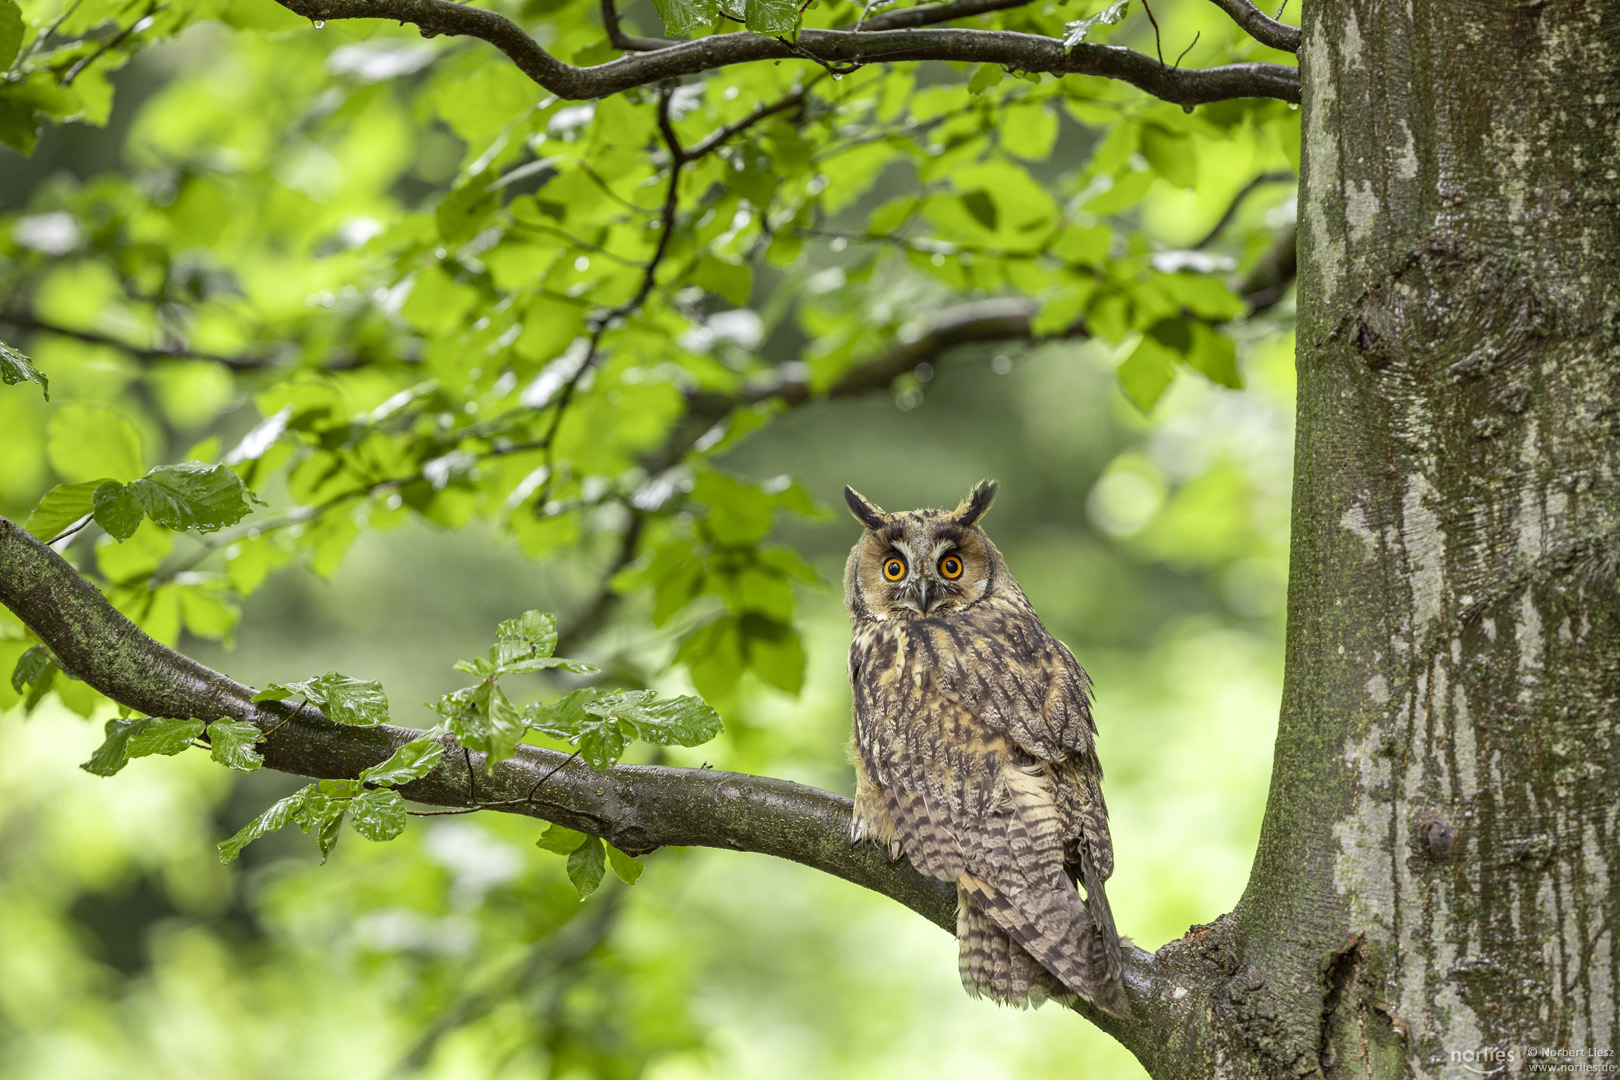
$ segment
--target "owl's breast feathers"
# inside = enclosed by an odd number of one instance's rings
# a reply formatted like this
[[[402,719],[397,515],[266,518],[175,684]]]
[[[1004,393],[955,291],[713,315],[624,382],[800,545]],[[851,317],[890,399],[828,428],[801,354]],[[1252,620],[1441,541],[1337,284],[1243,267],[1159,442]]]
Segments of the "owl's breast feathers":
[[[860,778],[866,797],[857,801],[858,831],[885,839],[891,834],[918,869],[959,886],[964,980],[971,990],[1020,1004],[1066,989],[1113,1013],[1126,1014],[1117,936],[1102,887],[1113,865],[1085,675],[1065,646],[1050,635],[1021,595],[991,598],[945,617],[857,622],[850,660]],[[1020,973],[1017,955],[1009,958],[1004,934],[1044,967]]]

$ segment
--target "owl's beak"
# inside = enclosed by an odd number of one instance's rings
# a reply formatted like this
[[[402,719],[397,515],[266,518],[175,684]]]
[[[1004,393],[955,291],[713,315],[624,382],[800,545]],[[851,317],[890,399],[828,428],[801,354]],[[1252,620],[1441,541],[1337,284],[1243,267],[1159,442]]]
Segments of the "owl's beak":
[[[910,584],[908,591],[911,595],[912,605],[918,613],[926,613],[929,608],[928,600],[929,592],[929,580],[926,576],[918,575]]]

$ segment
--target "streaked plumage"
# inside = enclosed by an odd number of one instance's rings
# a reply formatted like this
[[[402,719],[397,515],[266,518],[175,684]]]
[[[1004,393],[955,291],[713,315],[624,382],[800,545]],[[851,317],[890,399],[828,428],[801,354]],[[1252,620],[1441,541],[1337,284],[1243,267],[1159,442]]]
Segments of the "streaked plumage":
[[[1020,1006],[1071,993],[1115,1014],[1126,1015],[1118,939],[1103,888],[1113,865],[1086,675],[1067,648],[1046,630],[991,542],[976,525],[995,493],[986,482],[952,511],[928,510],[886,514],[848,487],[845,500],[865,529],[846,566],[845,594],[854,632],[850,656],[857,786],[853,836],[886,845],[926,873],[958,885],[960,972],[968,991]]]

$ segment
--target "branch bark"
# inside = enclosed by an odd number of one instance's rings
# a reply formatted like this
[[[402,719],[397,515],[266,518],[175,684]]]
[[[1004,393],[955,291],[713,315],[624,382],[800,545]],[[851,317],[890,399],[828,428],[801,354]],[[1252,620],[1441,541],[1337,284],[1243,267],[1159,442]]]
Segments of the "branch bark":
[[[1249,0],[1211,0],[1218,6],[1222,8],[1245,33],[1266,46],[1291,53],[1297,53],[1301,47],[1302,31],[1267,16]]]
[[[382,19],[415,25],[425,37],[447,35],[479,38],[496,47],[542,88],[566,99],[594,99],[666,80],[741,63],[788,59],[809,59],[825,65],[934,60],[998,64],[1009,69],[1058,75],[1081,74],[1123,80],[1162,100],[1185,106],[1243,97],[1270,97],[1298,103],[1300,88],[1297,68],[1273,63],[1237,63],[1207,69],[1179,70],[1126,48],[1083,43],[1067,51],[1059,39],[1008,31],[915,28],[844,30],[804,30],[793,40],[740,32],[715,35],[629,55],[601,65],[580,68],[556,59],[515,23],[500,14],[446,0],[276,0],[290,11],[316,22],[350,19]]]

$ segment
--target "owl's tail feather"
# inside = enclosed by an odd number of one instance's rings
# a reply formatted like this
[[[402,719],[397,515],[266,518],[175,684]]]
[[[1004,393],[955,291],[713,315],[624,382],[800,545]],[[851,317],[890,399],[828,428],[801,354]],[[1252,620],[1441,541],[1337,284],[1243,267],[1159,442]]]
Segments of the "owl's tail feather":
[[[1017,895],[1016,902],[972,874],[964,873],[958,878],[960,907],[974,909],[986,919],[981,923],[958,914],[964,984],[973,976],[969,989],[1018,1004],[1039,1004],[1026,988],[1037,987],[1043,999],[1066,989],[1106,1011],[1125,1018],[1130,1015],[1119,968],[1117,936],[1113,936],[1111,916],[1107,922],[1110,941],[1101,941],[1103,927],[1096,926],[1077,892],[1065,889],[1025,889]],[[1062,987],[1053,987],[1039,976],[1048,972]],[[1031,980],[1026,966],[1041,968]]]
[[[973,997],[986,996],[1000,1003],[1020,1008],[1038,1006],[1048,998],[1068,993],[1063,986],[1024,949],[1017,944],[959,887],[957,936],[959,943],[959,970],[964,987]]]

